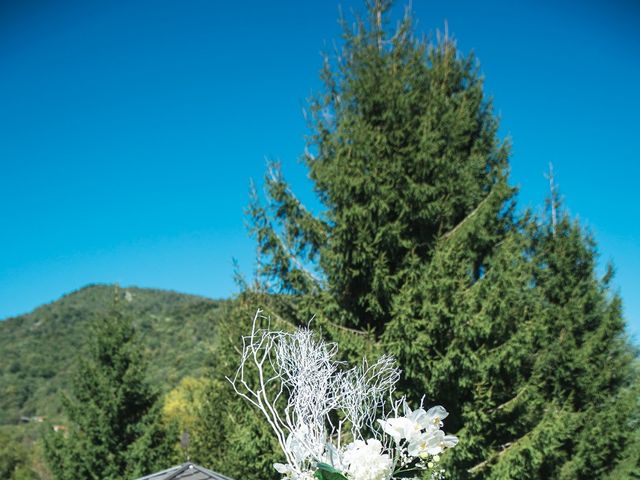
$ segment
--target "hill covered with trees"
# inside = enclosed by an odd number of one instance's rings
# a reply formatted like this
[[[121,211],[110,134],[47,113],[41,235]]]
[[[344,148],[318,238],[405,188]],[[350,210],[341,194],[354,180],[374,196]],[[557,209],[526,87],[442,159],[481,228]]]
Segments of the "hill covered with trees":
[[[216,328],[232,303],[226,300],[216,301],[197,296],[151,289],[133,288],[121,289],[111,285],[89,285],[27,314],[0,321],[0,351],[2,358],[0,365],[0,465],[11,466],[23,461],[27,455],[32,455],[32,464],[40,464],[39,446],[33,443],[41,436],[43,428],[50,428],[54,425],[65,425],[62,406],[62,393],[69,390],[72,376],[86,342],[92,323],[108,317],[116,302],[119,310],[131,318],[142,346],[147,363],[148,381],[162,394],[176,387],[185,376],[201,377],[209,366],[211,359],[210,351]]]
[[[217,323],[229,302],[211,300],[196,296],[152,289],[131,288],[115,290],[113,285],[91,285],[69,294],[56,301],[40,307],[28,314],[0,321],[0,350],[3,360],[0,364],[0,425],[15,424],[23,417],[44,416],[54,418],[60,412],[59,392],[68,386],[69,373],[84,342],[87,327],[91,322],[108,314],[114,303],[114,295],[118,296],[121,310],[132,317],[148,356],[150,380],[164,389],[176,384],[186,375],[197,375],[203,371],[208,358],[207,352]]]

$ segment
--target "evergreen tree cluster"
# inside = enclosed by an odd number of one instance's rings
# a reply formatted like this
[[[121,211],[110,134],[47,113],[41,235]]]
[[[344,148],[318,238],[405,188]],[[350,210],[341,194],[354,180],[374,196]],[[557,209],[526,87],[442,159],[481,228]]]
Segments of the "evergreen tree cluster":
[[[172,465],[176,459],[176,446],[177,433],[163,421],[160,411],[161,406],[158,395],[147,382],[144,355],[130,318],[122,314],[116,306],[110,315],[95,322],[88,333],[87,346],[81,357],[72,381],[71,395],[64,397],[65,412],[68,419],[68,429],[64,432],[48,431],[44,438],[45,455],[55,480],[75,480],[79,479],[112,480],[135,478]]]
[[[434,44],[415,37],[409,13],[394,30],[388,27],[390,1],[378,0],[369,4],[368,17],[357,19],[354,27],[344,22],[343,47],[334,59],[327,57],[322,72],[325,90],[311,102],[309,121],[312,132],[304,160],[324,210],[315,215],[298,200],[283,177],[279,164],[271,164],[265,179],[266,202],[254,191],[248,212],[259,254],[256,284],[246,285],[230,331],[218,344],[219,373],[231,374],[227,359],[237,357],[235,347],[253,308],[266,307],[273,319],[289,325],[315,318],[315,326],[352,355],[394,354],[403,370],[402,392],[418,402],[424,393],[428,404],[443,404],[452,413],[446,424],[461,441],[443,460],[453,479],[553,479],[640,478],[638,447],[638,383],[636,354],[625,337],[620,298],[610,289],[611,270],[602,278],[597,275],[597,248],[591,235],[567,214],[554,192],[548,206],[550,214],[517,213],[515,189],[508,184],[509,145],[498,138],[498,122],[484,93],[476,58],[462,55],[451,38],[440,34]],[[272,442],[265,440],[268,430],[222,383],[211,398],[217,398],[204,413],[218,429],[217,450],[202,448],[201,458],[240,478],[278,478],[269,463],[278,457]]]

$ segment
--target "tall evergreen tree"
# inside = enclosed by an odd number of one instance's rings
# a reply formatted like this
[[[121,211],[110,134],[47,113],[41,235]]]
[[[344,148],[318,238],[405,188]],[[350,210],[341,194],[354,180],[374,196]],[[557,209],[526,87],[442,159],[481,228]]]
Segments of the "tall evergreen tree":
[[[540,346],[530,382],[547,409],[554,408],[559,420],[545,429],[542,421],[533,428],[530,437],[539,437],[557,444],[552,460],[541,458],[536,463],[548,477],[567,479],[603,478],[613,470],[632,446],[638,431],[638,376],[634,365],[636,354],[626,339],[620,297],[609,290],[613,272],[610,266],[602,279],[597,276],[597,251],[593,237],[565,213],[553,191],[550,203],[553,213],[549,222],[540,222],[533,234],[533,260],[535,264],[533,284],[543,297],[544,315],[540,327]],[[546,412],[539,409],[540,418]],[[640,468],[640,456],[635,466]]]
[[[88,344],[73,378],[71,395],[64,398],[65,412],[69,422],[67,434],[51,432],[45,436],[45,453],[50,467],[56,479],[61,480],[83,479],[112,480],[136,477],[170,465],[174,459],[174,439],[162,423],[157,396],[145,379],[145,367],[143,353],[130,319],[116,308],[109,317],[100,320],[93,325],[88,336]]]
[[[262,261],[259,275],[271,292],[310,295],[324,292],[322,304],[334,303],[332,319],[342,325],[381,334],[390,319],[394,296],[414,272],[414,266],[431,259],[437,240],[450,235],[471,217],[482,217],[474,232],[473,275],[478,276],[485,259],[510,226],[510,201],[514,190],[507,185],[508,148],[496,136],[498,124],[482,91],[482,83],[474,57],[460,58],[453,41],[443,36],[436,47],[414,39],[409,13],[392,36],[385,28],[390,1],[376,1],[371,4],[368,23],[360,18],[353,30],[344,22],[344,49],[335,65],[327,58],[322,74],[326,89],[311,103],[311,136],[305,159],[317,193],[327,210],[319,217],[312,216],[293,195],[274,164],[265,180],[272,211],[263,208],[256,194],[250,211]],[[320,275],[314,275],[306,266],[313,265]]]
[[[514,215],[514,190],[508,184],[508,146],[497,138],[498,126],[473,57],[463,57],[446,34],[433,45],[414,38],[409,14],[391,34],[387,26],[390,1],[371,1],[367,19],[358,19],[354,28],[344,23],[344,46],[335,62],[327,58],[322,75],[326,90],[311,103],[311,137],[304,159],[324,211],[314,216],[293,194],[276,164],[271,165],[265,180],[266,205],[254,191],[249,213],[259,252],[258,283],[246,291],[278,318],[305,322],[314,315],[318,327],[352,353],[393,353],[403,369],[403,391],[417,401],[425,392],[429,403],[442,403],[452,412],[447,424],[460,438],[460,443],[445,460],[454,479],[602,478],[613,473],[633,445],[632,418],[639,408],[633,401],[633,355],[625,338],[619,299],[609,294],[607,281],[596,278],[594,243],[565,217],[548,223]]]

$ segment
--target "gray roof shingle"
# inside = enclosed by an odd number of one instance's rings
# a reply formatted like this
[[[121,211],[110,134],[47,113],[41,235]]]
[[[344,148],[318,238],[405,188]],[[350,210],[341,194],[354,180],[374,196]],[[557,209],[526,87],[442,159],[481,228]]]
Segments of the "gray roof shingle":
[[[210,480],[233,480],[228,477],[204,468],[189,462],[184,464],[170,468],[166,470],[142,477],[137,480]]]

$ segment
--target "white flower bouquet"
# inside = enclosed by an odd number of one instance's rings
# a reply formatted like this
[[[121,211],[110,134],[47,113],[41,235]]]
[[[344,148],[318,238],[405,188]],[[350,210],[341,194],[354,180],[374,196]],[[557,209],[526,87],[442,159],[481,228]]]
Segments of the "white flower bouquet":
[[[400,372],[393,358],[384,355],[371,365],[365,360],[358,366],[349,368],[336,359],[337,345],[320,340],[310,330],[301,328],[292,333],[259,328],[258,324],[263,318],[259,309],[254,319],[250,335],[244,337],[239,368],[233,378],[229,379],[237,393],[262,413],[275,433],[286,461],[274,464],[274,468],[286,478],[293,480],[385,480],[420,477],[427,471],[433,479],[441,478],[443,471],[438,465],[441,452],[458,444],[458,438],[442,432],[443,420],[449,413],[441,406],[411,410],[404,397],[394,400],[393,396]]]

